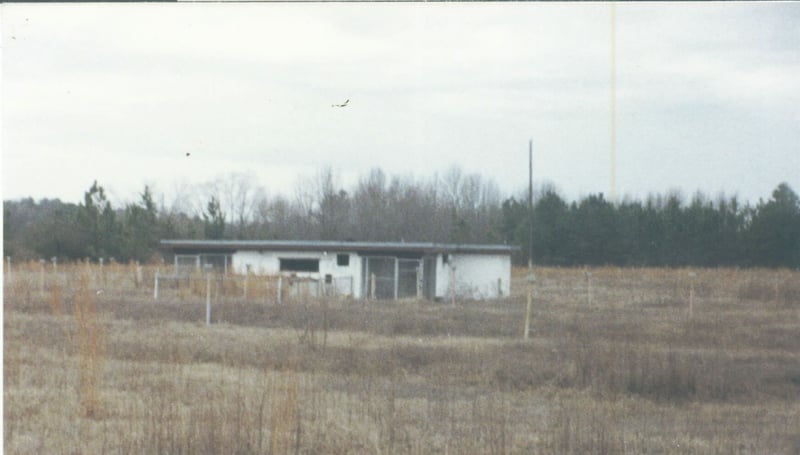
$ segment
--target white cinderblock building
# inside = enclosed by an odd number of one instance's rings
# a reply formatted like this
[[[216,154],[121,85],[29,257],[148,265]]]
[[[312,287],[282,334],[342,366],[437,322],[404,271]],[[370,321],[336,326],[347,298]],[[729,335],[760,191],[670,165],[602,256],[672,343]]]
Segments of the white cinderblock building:
[[[378,242],[298,241],[218,241],[196,240],[161,240],[161,247],[173,253],[176,272],[182,267],[212,267],[223,273],[251,273],[259,275],[280,275],[314,280],[329,293],[352,296],[356,298],[370,297],[391,299],[406,298],[445,299],[452,297],[475,299],[490,299],[510,295],[511,255],[518,248],[505,245],[446,244],[436,243]]]

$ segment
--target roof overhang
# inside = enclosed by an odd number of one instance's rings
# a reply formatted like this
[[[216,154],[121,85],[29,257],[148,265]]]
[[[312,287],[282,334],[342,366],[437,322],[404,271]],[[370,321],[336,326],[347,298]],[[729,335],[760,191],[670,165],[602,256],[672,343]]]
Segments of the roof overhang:
[[[352,242],[330,241],[291,241],[287,240],[263,241],[209,240],[161,240],[159,248],[180,254],[215,253],[232,253],[238,251],[293,251],[354,252],[364,255],[377,255],[412,254],[427,255],[444,253],[452,254],[510,255],[521,250],[518,246],[477,244],[458,244],[411,242]]]

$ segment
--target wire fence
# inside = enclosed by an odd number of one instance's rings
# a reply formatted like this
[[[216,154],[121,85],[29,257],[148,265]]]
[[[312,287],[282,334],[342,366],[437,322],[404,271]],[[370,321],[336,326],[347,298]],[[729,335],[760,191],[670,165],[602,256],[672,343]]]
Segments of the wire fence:
[[[357,294],[355,277],[304,277],[288,275],[266,275],[225,273],[194,268],[188,273],[175,275],[173,264],[148,264],[108,262],[82,262],[61,264],[54,260],[17,262],[5,257],[3,279],[4,294],[18,302],[46,302],[54,295],[60,294],[67,298],[75,293],[80,278],[85,276],[88,289],[105,298],[141,302],[201,302],[245,304],[250,303],[282,304],[323,298],[350,299]],[[570,299],[588,306],[607,300],[623,305],[643,303],[656,306],[684,304],[690,316],[698,306],[708,305],[723,297],[733,297],[741,301],[765,300],[775,304],[796,306],[800,300],[800,282],[797,271],[785,269],[649,269],[602,267],[581,269],[538,268],[534,298],[547,301],[553,293],[565,293]],[[391,284],[384,275],[378,276],[373,273],[363,282],[365,299],[381,298],[378,291]],[[513,292],[509,298],[520,297],[526,288],[524,269],[514,269],[511,288]]]
[[[257,302],[280,304],[323,298],[351,298],[354,294],[354,280],[352,276],[330,278],[304,277],[289,275],[267,275],[223,273],[204,269],[182,270],[180,274],[174,273],[175,268],[166,264],[144,265],[134,262],[123,264],[112,261],[108,263],[94,263],[88,262],[59,264],[55,261],[33,261],[15,264],[7,259],[4,264],[4,287],[6,293],[22,296],[27,300],[35,298],[44,299],[54,291],[72,293],[77,285],[77,277],[86,277],[89,289],[93,292],[106,298],[115,298],[157,302],[196,301],[210,298],[214,302],[242,303]]]

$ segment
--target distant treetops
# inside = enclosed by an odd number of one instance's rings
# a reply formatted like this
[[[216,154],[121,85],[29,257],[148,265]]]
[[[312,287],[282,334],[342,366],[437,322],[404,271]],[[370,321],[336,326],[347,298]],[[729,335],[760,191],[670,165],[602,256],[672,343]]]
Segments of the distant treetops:
[[[427,242],[464,243],[506,243],[522,246],[514,261],[521,264],[527,263],[529,219],[533,220],[533,263],[567,266],[601,264],[648,266],[735,266],[800,267],[800,198],[785,182],[778,185],[768,200],[759,200],[755,206],[740,204],[736,197],[711,200],[698,192],[688,203],[677,194],[651,195],[644,201],[625,201],[615,205],[596,194],[567,204],[553,189],[545,188],[536,198],[531,218],[525,198],[501,198],[495,184],[476,175],[462,175],[457,168],[434,180],[388,179],[381,169],[373,169],[348,192],[334,184],[332,172],[327,168],[303,186],[292,200],[280,195],[270,197],[251,180],[237,173],[206,192],[204,203],[195,202],[191,211],[157,206],[150,188],[146,186],[136,202],[114,209],[101,186],[95,180],[79,205],[46,199],[37,202],[30,198],[4,202],[4,249],[7,255],[20,260],[56,257],[66,260],[107,258],[146,261],[160,254],[159,239],[271,239],[395,241],[406,239]]]

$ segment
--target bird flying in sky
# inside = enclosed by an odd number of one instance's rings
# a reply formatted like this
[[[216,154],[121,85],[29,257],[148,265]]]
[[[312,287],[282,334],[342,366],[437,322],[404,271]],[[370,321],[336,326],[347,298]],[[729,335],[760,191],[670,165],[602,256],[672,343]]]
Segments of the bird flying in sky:
[[[333,104],[332,107],[346,107],[348,105],[349,101],[349,99],[347,99],[344,103],[340,104]]]

